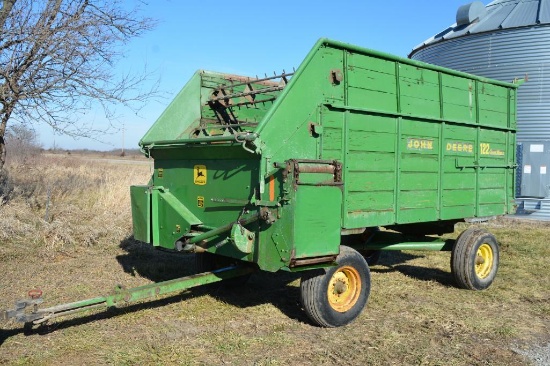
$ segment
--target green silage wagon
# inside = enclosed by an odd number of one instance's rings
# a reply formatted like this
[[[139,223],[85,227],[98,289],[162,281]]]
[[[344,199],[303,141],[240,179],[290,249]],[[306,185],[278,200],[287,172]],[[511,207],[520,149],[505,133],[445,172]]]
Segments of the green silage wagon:
[[[197,253],[198,267],[202,272],[231,264],[252,265],[264,271],[303,271],[301,295],[303,307],[313,321],[324,326],[340,326],[353,320],[365,306],[370,288],[369,262],[375,261],[381,250],[426,249],[451,251],[451,270],[459,286],[477,290],[489,287],[495,276],[500,256],[496,239],[484,230],[468,229],[455,242],[432,236],[453,232],[455,223],[468,219],[508,214],[513,212],[516,115],[516,84],[486,79],[321,38],[296,71],[259,79],[198,70],[139,143],[145,154],[154,159],[154,173],[148,185],[131,187],[135,238],[158,247]]]
[[[499,249],[496,238],[484,229],[468,228],[454,241],[440,236],[454,231],[454,225],[468,218],[483,218],[512,213],[514,203],[516,108],[516,84],[492,80],[321,38],[295,72],[257,78],[202,71],[196,73],[139,142],[144,154],[154,160],[154,171],[148,184],[131,187],[134,238],[162,249],[195,253],[198,275],[128,290],[119,289],[112,295],[36,311],[42,293],[33,292],[30,299],[17,303],[16,309],[4,312],[4,317],[35,323],[91,307],[116,305],[225,279],[235,282],[256,270],[302,272],[301,295],[302,307],[315,324],[330,327],[345,325],[355,319],[366,305],[370,290],[370,268],[383,250],[442,250],[451,252],[451,271],[459,287],[482,291],[494,281],[499,262]],[[36,309],[29,313],[24,312],[31,304]]]

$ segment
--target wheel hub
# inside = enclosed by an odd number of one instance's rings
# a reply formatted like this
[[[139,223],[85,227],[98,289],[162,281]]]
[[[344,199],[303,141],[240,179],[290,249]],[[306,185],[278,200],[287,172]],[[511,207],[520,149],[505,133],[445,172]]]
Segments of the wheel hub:
[[[484,242],[478,249],[476,254],[475,267],[475,272],[478,277],[482,279],[486,278],[490,273],[493,267],[493,251],[490,245]]]
[[[347,292],[348,285],[343,281],[338,280],[334,285],[334,292],[338,295],[344,294],[346,290]]]
[[[330,280],[327,291],[327,295],[330,306],[335,310],[339,312],[345,312],[352,308],[358,300],[361,290],[361,282],[359,274],[355,268],[348,266],[339,269],[335,272]]]

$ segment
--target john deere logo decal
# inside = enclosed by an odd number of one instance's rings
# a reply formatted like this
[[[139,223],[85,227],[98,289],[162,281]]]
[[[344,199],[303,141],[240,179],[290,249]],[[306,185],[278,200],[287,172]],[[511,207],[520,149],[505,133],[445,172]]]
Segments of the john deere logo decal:
[[[206,185],[207,181],[207,171],[206,166],[202,165],[195,165],[194,168],[194,184],[199,185]]]

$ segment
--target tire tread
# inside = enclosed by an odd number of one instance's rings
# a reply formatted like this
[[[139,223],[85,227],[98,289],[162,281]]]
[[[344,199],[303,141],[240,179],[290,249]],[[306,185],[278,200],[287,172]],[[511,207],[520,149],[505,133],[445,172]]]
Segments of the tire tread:
[[[498,244],[495,237],[485,229],[475,228],[469,228],[460,234],[456,241],[451,254],[451,270],[457,284],[461,288],[473,290],[481,290],[487,288],[493,280],[498,268],[499,257],[498,248]],[[496,246],[496,250],[494,254],[495,258],[495,269],[488,281],[480,282],[472,268],[471,257],[476,246],[484,236],[489,236],[494,242]]]
[[[370,273],[367,262],[356,250],[346,246],[340,246],[340,253],[337,259],[337,263],[352,263],[357,260],[361,268],[355,268],[362,272],[362,291],[365,291],[358,304],[361,308],[354,308],[349,311],[352,315],[344,313],[338,314],[336,318],[333,316],[336,312],[327,311],[328,304],[327,291],[328,281],[334,272],[331,270],[339,267],[330,267],[326,269],[310,271],[305,273],[302,278],[300,287],[301,291],[300,295],[303,308],[310,319],[316,324],[320,326],[330,328],[344,325],[354,320],[361,312],[367,302],[370,291]]]

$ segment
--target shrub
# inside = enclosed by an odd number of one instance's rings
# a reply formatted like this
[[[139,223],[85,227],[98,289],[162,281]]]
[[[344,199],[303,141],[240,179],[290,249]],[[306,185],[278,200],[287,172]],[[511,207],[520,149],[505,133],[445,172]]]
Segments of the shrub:
[[[7,169],[0,169],[0,205],[4,203],[9,200],[12,194],[13,194],[14,188],[13,182],[8,173]]]
[[[6,134],[7,161],[12,163],[21,164],[28,164],[32,158],[34,158],[42,152],[42,147],[38,141],[38,137],[35,131],[23,125],[14,125],[16,126],[11,126],[7,129]]]

